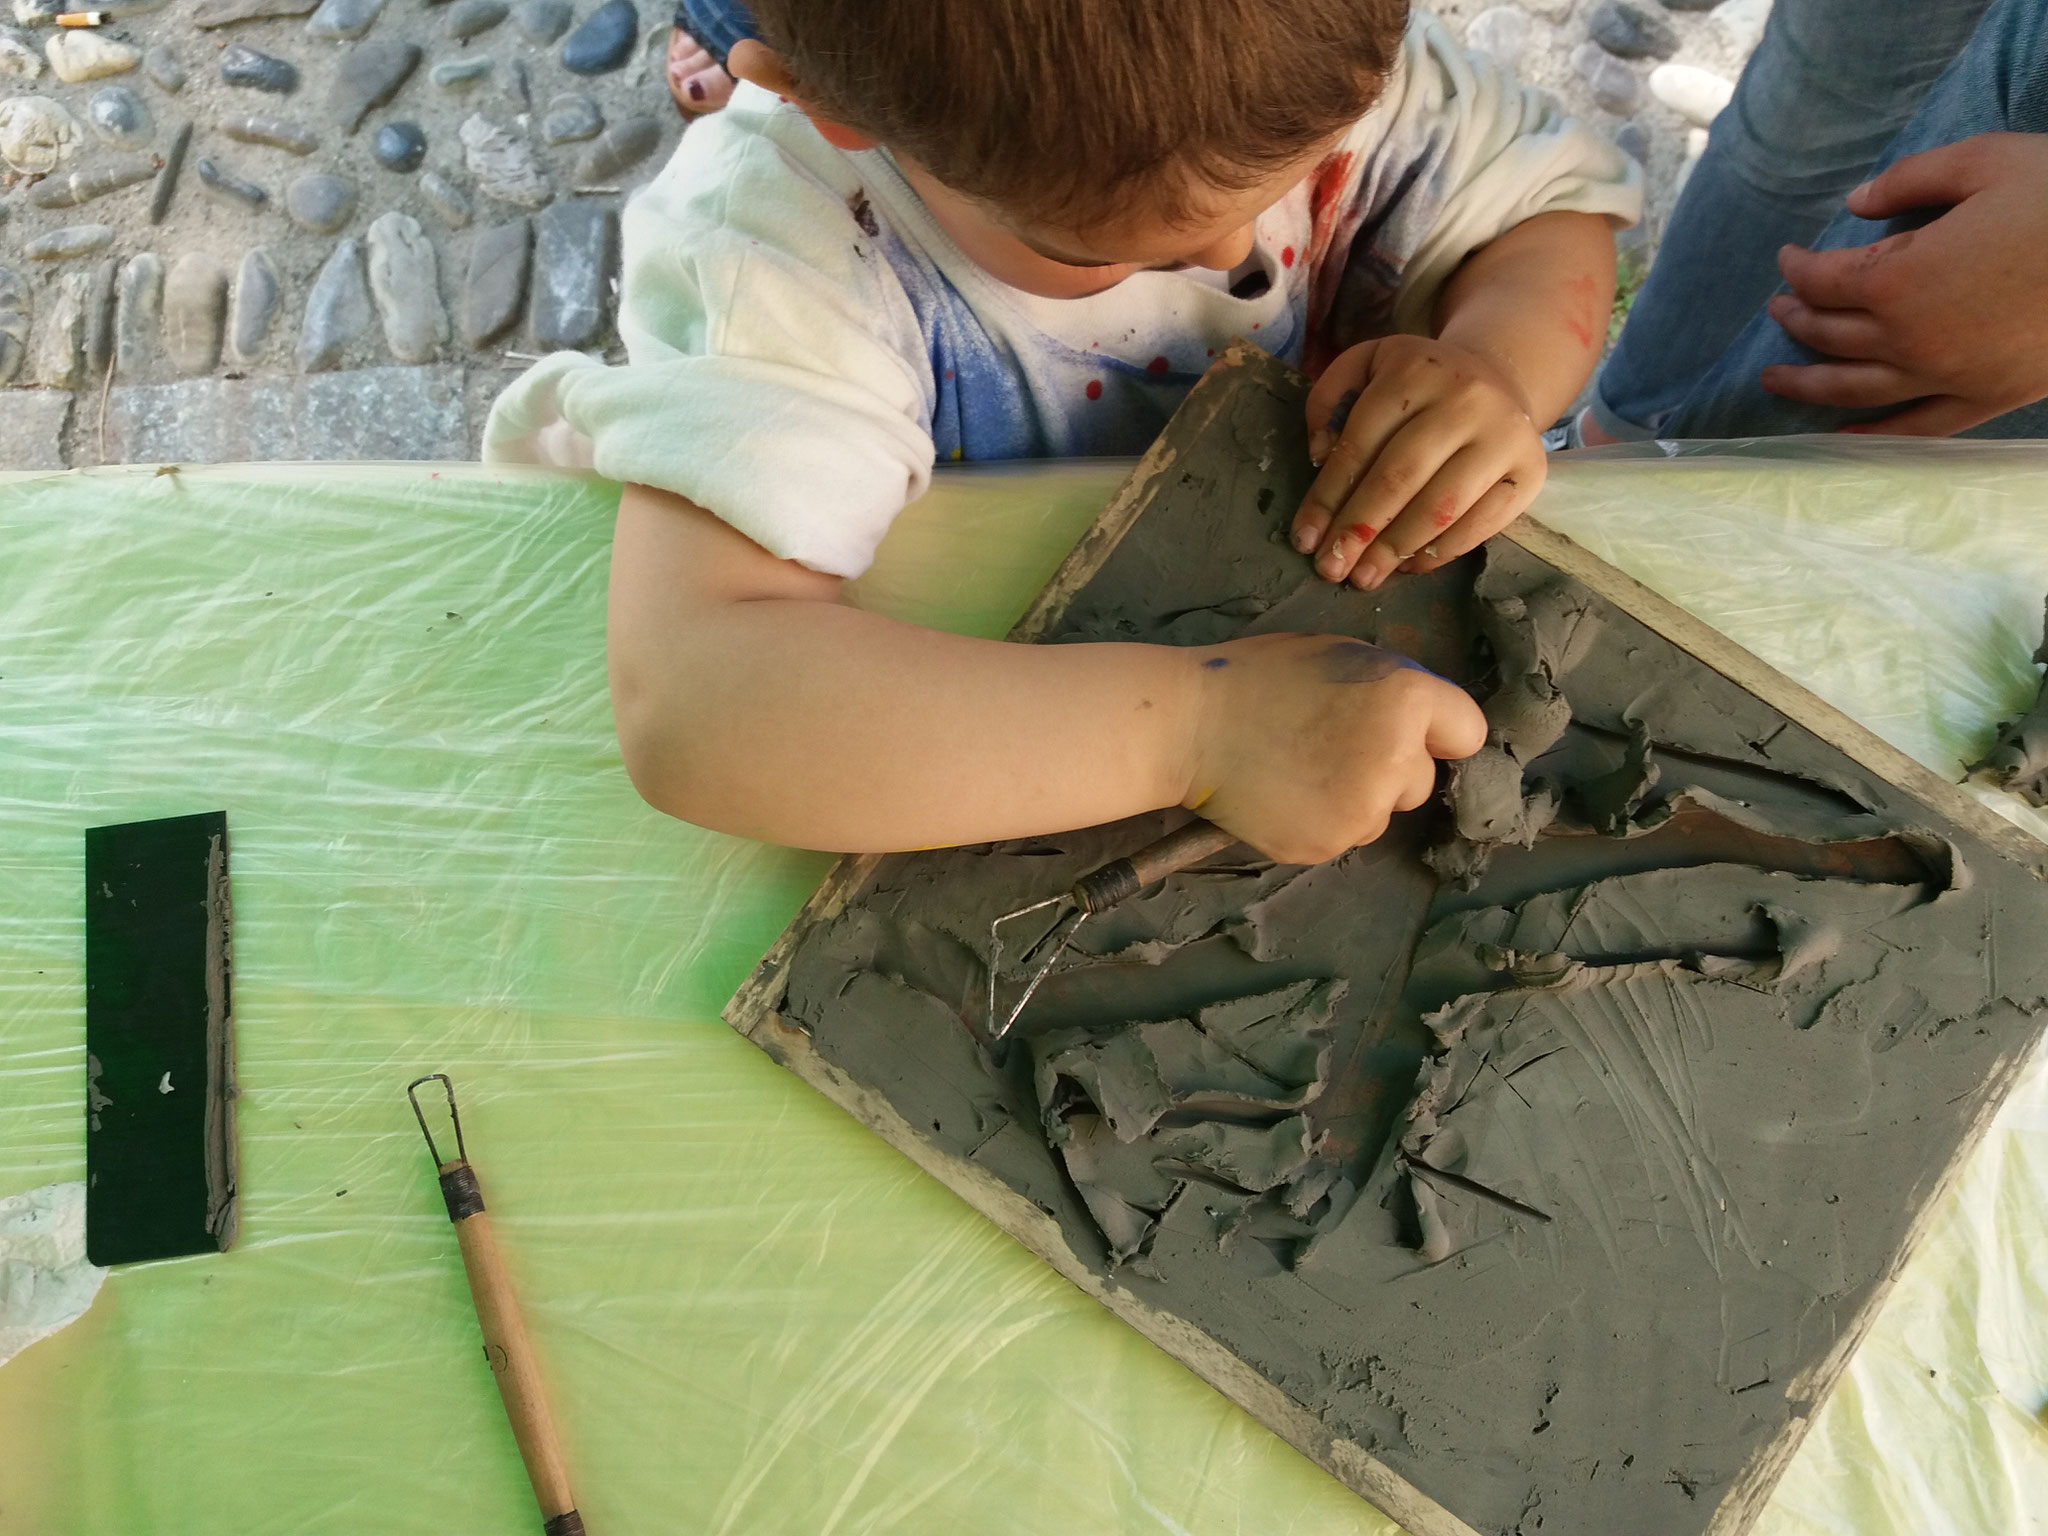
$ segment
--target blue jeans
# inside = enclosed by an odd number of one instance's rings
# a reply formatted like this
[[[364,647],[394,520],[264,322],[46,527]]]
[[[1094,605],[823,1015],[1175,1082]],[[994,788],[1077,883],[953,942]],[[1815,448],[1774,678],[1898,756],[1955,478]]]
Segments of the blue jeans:
[[[678,0],[673,24],[689,34],[724,67],[731,48],[738,40],[756,36],[751,16],[739,0]]]
[[[1814,363],[1820,355],[1792,340],[1761,308],[1781,287],[1774,254],[1786,242],[1827,250],[1861,246],[1927,219],[1865,222],[1840,207],[1846,192],[1895,160],[1987,131],[2048,132],[2048,0],[1921,0],[1883,5],[1861,0],[1778,0],[1760,45],[1679,200],[1661,249],[1615,348],[1595,381],[1591,416],[1620,439],[1744,437],[1827,431],[1896,413],[1903,405],[1861,411],[1792,401],[1764,392],[1757,376],[1770,363]],[[1964,436],[2048,437],[2048,403],[2037,403],[1987,422]]]

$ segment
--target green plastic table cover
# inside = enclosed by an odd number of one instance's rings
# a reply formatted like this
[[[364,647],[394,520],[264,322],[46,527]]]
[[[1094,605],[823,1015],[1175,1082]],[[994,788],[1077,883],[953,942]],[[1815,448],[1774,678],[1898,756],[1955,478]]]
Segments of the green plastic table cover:
[[[84,1317],[0,1367],[0,1531],[66,1536],[537,1531],[539,1523],[479,1346],[454,1242],[401,1087],[418,1072],[448,1070],[540,1355],[589,1529],[623,1533],[1389,1533],[1388,1522],[719,1023],[718,1009],[826,869],[828,859],[697,831],[643,806],[619,766],[606,697],[602,637],[613,486],[540,472],[363,463],[0,476],[0,1198],[83,1175],[82,827],[225,806],[231,821],[243,1204],[235,1251],[115,1270]],[[1555,462],[1538,513],[1950,775],[2030,699],[2048,557],[2048,445],[1793,442],[1581,455]],[[1784,1480],[1760,1529],[1789,1533],[2042,1533],[2048,1512],[2048,1076],[2036,1065],[1982,1146]],[[858,595],[871,606],[962,631],[1003,632],[1128,467],[1090,462],[947,474],[900,522]]]

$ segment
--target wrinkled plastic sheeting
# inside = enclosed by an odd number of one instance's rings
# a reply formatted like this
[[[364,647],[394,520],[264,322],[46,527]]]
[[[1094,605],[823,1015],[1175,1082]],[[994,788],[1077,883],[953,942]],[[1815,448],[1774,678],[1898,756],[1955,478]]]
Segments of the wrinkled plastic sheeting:
[[[81,828],[225,805],[232,838],[245,1228],[235,1252],[115,1270],[85,1318],[0,1369],[0,1480],[10,1527],[61,1533],[224,1530],[489,1532],[530,1527],[534,1510],[480,1350],[451,1234],[401,1088],[417,1072],[447,1069],[543,1363],[586,1518],[602,1532],[1387,1533],[1394,1528],[719,1023],[715,1014],[830,862],[682,827],[636,800],[613,745],[603,671],[603,595],[614,489],[585,479],[460,467],[344,465],[0,477],[0,1197],[83,1175]],[[1946,773],[2027,702],[2047,567],[2048,448],[1862,442],[1558,460],[1539,513]],[[2048,1078],[2034,1069],[1977,1155],[1783,1483],[1761,1528],[1776,1535],[2021,1532],[2048,1507]],[[877,609],[978,634],[1004,631],[1129,467],[1090,463],[949,474],[899,522],[857,596]]]

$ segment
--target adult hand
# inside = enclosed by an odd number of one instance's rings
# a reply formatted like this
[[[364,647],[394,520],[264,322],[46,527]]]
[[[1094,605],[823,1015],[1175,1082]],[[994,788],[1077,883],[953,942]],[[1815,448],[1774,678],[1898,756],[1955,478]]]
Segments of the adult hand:
[[[1791,336],[1835,361],[1764,368],[1759,379],[1765,390],[1793,399],[1860,410],[1917,401],[1894,416],[1845,428],[1849,432],[1949,436],[2048,395],[2048,134],[1984,134],[1902,159],[1848,196],[1848,210],[1875,221],[1936,205],[1948,209],[1930,223],[1859,248],[1816,252],[1789,245],[1779,253],[1780,270],[1794,292],[1771,299],[1767,310]]]

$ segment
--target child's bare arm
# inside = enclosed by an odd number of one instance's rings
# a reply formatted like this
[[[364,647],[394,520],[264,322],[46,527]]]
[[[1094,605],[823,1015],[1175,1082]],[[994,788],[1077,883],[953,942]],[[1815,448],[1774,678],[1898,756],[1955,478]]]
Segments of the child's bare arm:
[[[1314,552],[1318,570],[1328,578],[1374,588],[1398,567],[1424,571],[1464,553],[1513,520],[1533,499],[1546,473],[1539,429],[1570,404],[1598,359],[1614,291],[1613,237],[1604,217],[1557,211],[1527,220],[1472,255],[1446,285],[1439,301],[1437,338],[1390,337],[1352,347],[1330,364],[1308,400],[1312,453],[1323,467],[1294,524],[1297,547]]]
[[[938,633],[844,606],[837,580],[775,558],[701,508],[667,493],[629,485],[622,500],[612,565],[609,638],[614,709],[626,764],[638,788],[656,807],[702,825],[783,843],[851,852],[975,842],[1086,825],[1176,803],[1194,804],[1266,853],[1292,861],[1316,860],[1378,835],[1391,811],[1419,805],[1433,788],[1434,757],[1466,756],[1484,740],[1484,718],[1462,691],[1353,642],[1321,637],[1272,637],[1195,650],[1127,643],[1024,647]]]

